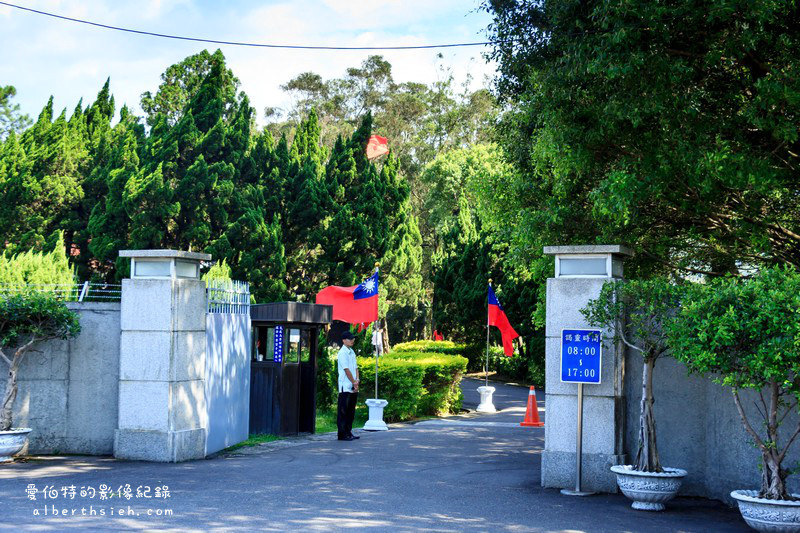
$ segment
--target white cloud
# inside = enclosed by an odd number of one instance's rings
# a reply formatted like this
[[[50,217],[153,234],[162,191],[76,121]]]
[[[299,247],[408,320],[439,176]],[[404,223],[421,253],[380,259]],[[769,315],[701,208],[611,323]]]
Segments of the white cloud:
[[[27,7],[118,26],[164,33],[249,42],[296,44],[361,46],[391,46],[484,40],[480,33],[489,21],[485,14],[474,12],[479,0],[373,0],[365,3],[346,0],[306,0],[261,2],[242,0],[222,3],[185,0],[144,0],[140,2],[121,2],[110,0],[19,0]],[[19,103],[27,113],[36,116],[50,94],[55,94],[57,105],[71,110],[80,97],[90,103],[108,76],[112,79],[112,90],[119,108],[124,102],[137,111],[140,94],[157,88],[160,74],[170,65],[205,48],[216,50],[216,45],[146,37],[53,19],[8,8],[0,8],[4,28],[0,35],[0,48],[8,52],[0,66],[0,81],[17,86]],[[370,54],[380,53],[392,64],[395,80],[431,83],[439,77],[438,63],[451,68],[458,83],[471,74],[477,84],[494,69],[480,58],[481,48],[443,49],[443,60],[436,60],[437,50],[393,51],[306,51],[222,46],[229,63],[260,115],[265,106],[285,106],[290,102],[279,86],[303,71],[314,71],[326,78],[342,76],[348,67],[357,66]]]

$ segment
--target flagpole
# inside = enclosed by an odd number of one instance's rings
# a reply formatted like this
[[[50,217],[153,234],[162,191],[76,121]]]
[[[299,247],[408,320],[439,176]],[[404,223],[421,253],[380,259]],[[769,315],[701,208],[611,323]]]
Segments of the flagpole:
[[[375,348],[375,399],[378,400],[378,346],[376,343]],[[379,272],[379,264],[377,261],[375,264],[375,272]],[[373,326],[373,335],[375,330],[375,326]],[[376,318],[375,325],[378,321]]]
[[[490,325],[489,322],[489,306],[488,293],[487,295],[487,308],[486,345],[485,375],[485,386],[488,386],[488,374],[489,352]],[[492,279],[489,278],[488,283],[491,288]]]

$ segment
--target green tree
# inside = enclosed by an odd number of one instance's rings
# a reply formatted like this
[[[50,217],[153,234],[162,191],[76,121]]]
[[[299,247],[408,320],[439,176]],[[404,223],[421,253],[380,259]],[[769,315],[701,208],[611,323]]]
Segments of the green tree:
[[[589,324],[613,332],[615,341],[620,342],[643,357],[642,392],[640,401],[639,442],[635,463],[635,470],[646,472],[663,472],[657,446],[655,414],[654,415],[653,373],[657,360],[670,352],[667,337],[667,323],[680,304],[683,288],[664,278],[646,280],[620,281],[605,283],[598,297],[590,302],[581,311]]]
[[[132,235],[140,236],[139,242],[152,242],[151,246],[203,250],[212,245],[216,237],[222,234],[228,223],[227,209],[233,193],[238,172],[238,165],[249,145],[250,119],[251,109],[245,96],[240,102],[230,101],[229,86],[224,61],[212,63],[210,70],[173,126],[163,114],[159,115],[149,138],[145,176],[140,183],[129,184],[131,203],[135,204],[142,197],[153,203],[151,207],[161,216],[154,219],[150,214],[138,213],[134,217]],[[154,244],[153,239],[161,240]]]
[[[54,121],[53,116],[53,102],[51,97],[35,124],[21,135],[18,142],[14,137],[9,139],[13,156],[12,171],[2,178],[5,184],[2,201],[5,221],[2,226],[2,240],[10,244],[10,251],[15,252],[31,249],[42,249],[52,247],[60,230],[67,230],[66,240],[67,246],[71,247],[71,222],[83,199],[82,186],[88,153],[84,137],[85,123],[80,116],[67,121],[65,109]],[[21,155],[20,146],[25,155]]]
[[[29,116],[20,112],[19,104],[15,104],[11,102],[12,98],[16,95],[16,87],[10,86],[0,86],[0,141],[4,139],[11,133],[19,133],[31,124],[31,120]]]
[[[91,214],[109,193],[109,174],[119,162],[114,159],[115,145],[115,129],[111,123],[115,113],[114,98],[110,90],[110,80],[107,79],[93,103],[84,110],[79,102],[70,119],[70,124],[74,127],[71,135],[82,142],[86,151],[86,156],[79,171],[82,197],[67,219],[61,222],[80,278],[87,279],[94,274],[101,275],[94,266],[96,258],[90,248],[91,237],[89,226]],[[129,112],[126,108],[122,113],[122,122],[132,122]],[[113,232],[117,228],[109,227],[109,231]]]
[[[130,114],[127,108],[123,107],[119,124],[114,128],[111,142],[112,152],[100,178],[105,182],[105,198],[98,201],[92,209],[86,228],[89,235],[88,249],[97,262],[95,269],[97,275],[108,281],[117,281],[127,273],[129,261],[118,258],[118,251],[126,248],[131,240],[130,234],[131,218],[136,215],[136,211],[129,212],[126,206],[131,207],[138,204],[126,192],[129,183],[133,185],[139,183],[142,179],[139,154],[141,147],[141,137],[138,123]]]
[[[684,362],[692,373],[706,374],[717,383],[730,388],[744,428],[762,455],[760,497],[776,500],[792,499],[786,488],[786,478],[789,473],[783,464],[789,450],[800,434],[800,419],[789,426],[787,433],[781,432],[781,427],[788,413],[800,414],[800,321],[797,316],[800,305],[800,275],[795,268],[778,268],[764,269],[750,279],[720,278],[709,284],[697,285],[687,295],[676,317],[669,324],[669,343],[676,358]],[[748,390],[753,391],[752,397],[761,420],[755,425],[753,413],[748,414],[742,394]]]
[[[505,110],[498,133],[517,171],[494,183],[502,198],[487,197],[505,226],[515,228],[516,246],[529,260],[537,258],[543,244],[622,242],[635,246],[638,255],[629,266],[644,273],[662,271],[699,271],[714,275],[737,271],[743,264],[800,263],[800,218],[798,196],[797,155],[800,151],[797,122],[800,105],[797,48],[800,43],[800,13],[792,2],[722,0],[702,7],[691,3],[542,1],[486,0],[482,6],[494,17],[489,36],[497,42],[490,57],[498,63],[497,93]]]
[[[162,82],[155,94],[148,91],[141,95],[141,106],[147,115],[147,123],[151,126],[156,124],[159,114],[163,116],[169,124],[173,125],[177,123],[186,107],[190,102],[214,67],[222,67],[220,74],[223,80],[223,86],[224,100],[229,103],[234,101],[239,87],[239,80],[233,75],[232,71],[226,68],[224,54],[219,50],[211,54],[207,50],[203,50],[168,68],[161,76]]]
[[[12,412],[17,393],[17,377],[20,365],[26,355],[34,346],[49,340],[75,338],[81,330],[78,314],[68,309],[65,304],[48,293],[33,293],[16,295],[0,299],[0,357],[8,366],[8,378],[2,403],[0,407],[0,431],[9,431],[12,427]]]

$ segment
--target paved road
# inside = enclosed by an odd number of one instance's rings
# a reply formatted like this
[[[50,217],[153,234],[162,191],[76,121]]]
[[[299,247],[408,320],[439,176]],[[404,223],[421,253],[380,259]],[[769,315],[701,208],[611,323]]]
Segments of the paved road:
[[[747,531],[737,512],[703,499],[678,499],[665,513],[649,514],[632,510],[621,495],[602,495],[576,500],[539,487],[539,457],[543,444],[543,429],[518,428],[527,398],[528,389],[495,384],[498,414],[451,417],[447,420],[393,426],[388,432],[364,433],[359,441],[339,442],[324,434],[310,439],[280,441],[225,457],[180,464],[154,464],[79,457],[45,459],[0,467],[0,500],[3,510],[1,529],[55,531],[75,528],[89,531],[133,529],[199,531],[284,531],[288,530],[447,531]],[[67,486],[131,485],[134,492],[138,486],[169,486],[169,499],[84,498],[47,500],[28,500],[25,490],[31,482],[41,489],[46,485]],[[478,405],[477,382],[464,380],[465,406]],[[34,516],[34,510],[51,512],[53,503],[58,510],[76,511],[70,516]],[[110,518],[111,511],[130,510],[139,515]],[[81,516],[81,510],[103,512],[106,516]],[[168,509],[174,514],[170,517],[146,515]]]

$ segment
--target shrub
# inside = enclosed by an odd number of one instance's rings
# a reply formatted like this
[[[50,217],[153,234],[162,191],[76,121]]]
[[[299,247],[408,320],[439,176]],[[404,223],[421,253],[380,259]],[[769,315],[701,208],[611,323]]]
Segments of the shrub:
[[[59,234],[59,237],[53,250],[48,253],[30,251],[10,256],[4,253],[0,254],[0,285],[65,285],[70,286],[75,284],[75,275],[74,268],[70,267],[68,259],[65,252],[63,234]]]
[[[393,346],[392,352],[412,352],[435,353],[465,357],[468,361],[467,366],[467,370],[471,372],[482,371],[484,367],[485,353],[485,345],[470,345],[457,343],[449,341],[442,341],[422,340],[398,344]],[[502,348],[496,347],[492,347],[490,353],[490,362],[492,353],[498,353],[502,354]]]
[[[384,412],[384,419],[389,422],[404,420],[419,416],[426,416],[457,412],[461,408],[462,396],[459,385],[467,363],[464,357],[416,352],[393,352],[379,358],[379,396],[390,401]],[[373,357],[357,357],[361,383],[360,392],[360,401],[374,397],[375,361]],[[318,367],[318,387],[323,380],[331,384],[330,393],[323,393],[318,389],[318,405],[322,405],[320,395],[325,396],[332,406],[335,401],[338,378],[338,371],[336,365],[336,350],[330,349],[330,366],[326,371]],[[320,376],[327,375],[327,380]]]
[[[387,357],[380,357],[378,376],[379,397],[390,400],[384,411],[384,419],[388,422],[410,419],[416,415],[420,399],[423,395],[423,378],[424,370],[423,366],[413,361],[392,359]],[[358,358],[358,365],[361,382],[360,395],[361,399],[371,398],[374,394],[374,383],[375,375],[374,358]]]
[[[676,358],[684,362],[691,372],[705,374],[721,385],[730,387],[743,426],[762,454],[762,481],[759,497],[777,500],[791,500],[786,488],[787,471],[782,465],[787,453],[800,432],[800,421],[789,428],[788,435],[780,439],[779,430],[787,414],[793,411],[797,413],[800,400],[800,285],[800,274],[794,269],[775,268],[762,271],[751,279],[728,278],[715,280],[710,285],[697,285],[687,292],[680,313],[668,324],[669,343]],[[743,388],[757,391],[756,403],[761,419],[759,424],[752,423],[743,406],[740,392]]]
[[[69,310],[64,303],[56,299],[51,293],[30,293],[10,296],[6,298],[0,298],[0,357],[8,366],[8,379],[4,398],[0,410],[0,431],[6,431],[12,428],[12,411],[17,392],[17,375],[19,367],[27,352],[34,346],[47,340],[73,338],[81,332],[78,314]]]
[[[489,370],[511,379],[529,382],[540,386],[544,385],[544,378],[545,341],[544,337],[530,337],[527,342],[525,354],[517,353],[512,357],[505,356],[501,346],[490,346],[489,359]],[[424,340],[398,344],[393,347],[392,353],[416,351],[426,353],[436,353],[461,356],[467,359],[467,372],[483,372],[486,355],[486,345],[469,345],[446,341],[438,341]]]
[[[215,262],[201,277],[202,280],[206,282],[221,280],[222,281],[232,281],[232,272],[230,267],[225,259],[221,262]]]
[[[447,341],[417,340],[393,345],[392,349],[392,353],[401,352],[413,352],[436,353],[451,355],[463,355],[466,345]]]
[[[318,339],[316,389],[316,404],[318,408],[325,409],[331,409],[336,403],[338,381],[338,377],[336,365],[336,349],[327,347],[327,338],[325,332],[321,328]]]
[[[462,376],[466,370],[467,361],[464,357],[417,352],[401,352],[388,355],[390,359],[409,361],[421,366],[423,370],[422,382],[423,392],[416,410],[416,416],[423,416],[445,414],[457,412],[461,407],[463,398],[459,384]]]

